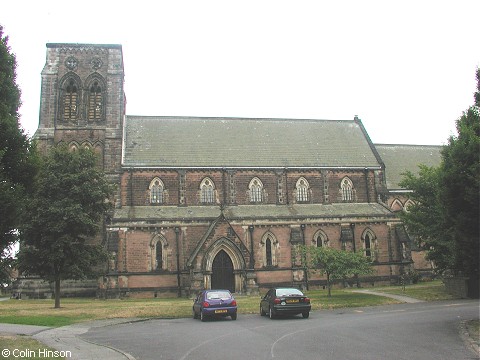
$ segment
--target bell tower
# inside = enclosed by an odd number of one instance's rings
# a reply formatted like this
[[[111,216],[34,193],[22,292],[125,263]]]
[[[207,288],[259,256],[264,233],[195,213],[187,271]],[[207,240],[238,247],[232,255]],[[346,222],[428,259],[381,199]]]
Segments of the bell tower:
[[[39,126],[35,136],[41,150],[62,142],[67,144],[71,148],[88,147],[94,150],[99,156],[99,160],[108,176],[113,176],[119,172],[121,164],[123,124],[125,111],[124,76],[122,45],[81,44],[70,44],[48,43],[47,48],[46,61],[42,74]]]

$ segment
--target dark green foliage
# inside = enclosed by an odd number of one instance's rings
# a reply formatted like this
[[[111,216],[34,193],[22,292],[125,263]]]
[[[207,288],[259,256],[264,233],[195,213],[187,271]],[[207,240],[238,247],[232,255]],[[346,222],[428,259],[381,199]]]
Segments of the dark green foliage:
[[[42,164],[36,184],[36,190],[28,205],[21,233],[22,242],[18,260],[20,270],[28,274],[36,274],[48,281],[55,281],[57,287],[55,296],[59,296],[60,279],[81,279],[95,275],[94,268],[106,260],[106,252],[102,245],[92,239],[99,233],[104,215],[110,206],[107,200],[112,193],[112,188],[105,176],[96,166],[96,155],[89,149],[81,149],[75,152],[69,151],[64,145],[52,148]]]
[[[451,229],[452,225],[442,200],[441,191],[441,168],[429,167],[420,164],[419,173],[417,177],[410,172],[405,173],[401,186],[414,191],[410,196],[416,205],[409,206],[408,211],[400,214],[407,227],[410,234],[413,235],[419,247],[427,251],[426,254],[427,259],[434,262],[437,271],[441,273],[452,268],[455,261],[455,244]]]
[[[468,109],[456,122],[457,136],[451,136],[448,141],[448,145],[442,149],[442,198],[445,205],[446,214],[452,226],[452,232],[456,245],[456,260],[453,269],[466,275],[475,275],[478,279],[479,269],[479,233],[480,173],[480,110],[479,106],[480,78],[480,69],[477,70],[478,90],[476,94],[476,104]]]
[[[36,153],[30,141],[21,128],[19,123],[20,91],[16,83],[16,60],[8,45],[8,37],[3,35],[3,28],[0,24],[0,283],[8,282],[9,272],[13,261],[7,252],[17,239],[17,230],[25,199],[28,193],[32,188],[33,179],[36,173]]]
[[[477,69],[477,91],[475,95],[475,105],[469,108],[456,122],[457,135],[449,138],[448,143],[442,150],[442,164],[437,168],[420,167],[420,172],[418,178],[407,172],[401,186],[413,191],[411,197],[416,204],[408,208],[408,212],[403,214],[403,219],[409,230],[416,238],[420,246],[427,251],[428,259],[433,260],[441,273],[448,270],[456,274],[462,274],[478,280],[479,268],[479,245],[480,159],[480,69]]]

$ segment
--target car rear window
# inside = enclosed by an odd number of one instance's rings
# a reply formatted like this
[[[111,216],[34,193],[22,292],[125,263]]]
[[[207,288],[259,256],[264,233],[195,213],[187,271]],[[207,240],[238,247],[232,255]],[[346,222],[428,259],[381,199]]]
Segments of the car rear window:
[[[296,295],[303,296],[303,294],[300,290],[296,289],[277,289],[276,292],[276,296],[289,296]]]
[[[210,300],[217,299],[222,299],[222,300],[231,298],[231,294],[228,292],[223,291],[219,291],[217,292],[208,292],[206,298]]]

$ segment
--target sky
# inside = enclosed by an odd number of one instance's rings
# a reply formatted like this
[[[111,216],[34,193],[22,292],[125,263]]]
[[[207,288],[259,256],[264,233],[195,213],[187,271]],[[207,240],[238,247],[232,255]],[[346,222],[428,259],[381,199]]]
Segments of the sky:
[[[22,92],[21,125],[29,135],[33,135],[38,125],[42,67],[45,63],[46,43],[77,43],[122,44],[128,115],[187,116],[351,120],[358,114],[374,143],[439,145],[446,143],[449,136],[455,133],[455,121],[474,103],[473,95],[476,90],[476,70],[480,65],[479,0],[375,0],[313,1],[255,0],[232,1],[202,0],[150,1],[86,0],[71,2],[52,0],[35,1],[17,0],[1,4],[0,23],[9,39],[9,45],[17,60],[17,82]]]

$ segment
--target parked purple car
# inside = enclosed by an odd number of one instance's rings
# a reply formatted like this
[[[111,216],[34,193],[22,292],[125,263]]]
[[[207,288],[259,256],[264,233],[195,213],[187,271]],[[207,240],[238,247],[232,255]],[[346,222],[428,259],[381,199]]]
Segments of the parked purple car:
[[[194,319],[200,318],[203,322],[209,317],[221,316],[223,317],[230,316],[232,320],[237,320],[237,305],[236,301],[229,290],[204,290],[195,298],[192,310]]]

